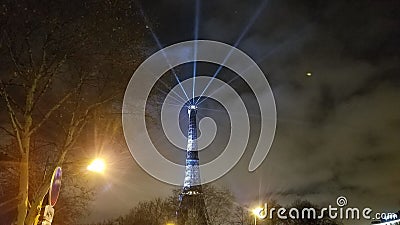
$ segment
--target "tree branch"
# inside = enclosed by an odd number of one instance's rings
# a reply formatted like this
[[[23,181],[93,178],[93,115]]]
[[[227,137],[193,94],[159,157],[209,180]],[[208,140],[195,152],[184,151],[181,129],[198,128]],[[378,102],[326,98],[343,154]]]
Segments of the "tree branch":
[[[21,127],[22,127],[18,120],[12,107],[9,100],[9,97],[6,91],[2,81],[0,79],[0,86],[1,84],[0,91],[0,95],[3,96],[3,97],[6,102],[8,112],[15,134],[15,135],[17,138],[18,143],[21,155],[22,154],[24,154],[24,150],[22,144],[22,142],[20,134]]]
[[[61,107],[63,103],[71,97],[76,91],[78,89],[82,86],[83,82],[83,79],[81,79],[76,88],[69,92],[54,105],[45,115],[39,123],[30,130],[29,134],[31,134],[37,131],[50,117],[57,109]]]
[[[16,70],[16,74],[17,72],[21,77],[23,76],[22,71],[19,66],[18,60],[15,55],[11,46],[11,41],[9,36],[7,32],[5,31],[4,30],[4,34],[7,38],[7,45],[11,59],[13,63]]]
[[[43,42],[42,50],[41,65],[39,69],[39,73],[45,72],[44,71],[45,66],[46,68],[47,60],[47,53],[46,49],[48,45],[50,39],[50,35],[48,34],[46,34],[45,37],[44,44]]]
[[[51,83],[53,78],[57,72],[60,67],[65,63],[67,55],[65,54],[62,60],[60,60],[60,61],[55,68],[54,71],[50,72],[48,75],[44,85],[40,92],[34,101],[33,105],[33,109],[34,108],[36,104],[40,101],[41,97],[45,94],[49,87]],[[45,65],[44,67],[43,64],[45,63],[45,59],[43,59],[42,66],[43,66],[40,70],[40,74],[44,74],[48,72],[44,70]],[[46,49],[42,50],[45,51],[45,50]],[[43,57],[45,57],[44,55]]]
[[[0,208],[1,208],[11,203],[15,204],[16,200],[17,201],[19,197],[19,195],[18,195],[14,197],[1,203],[0,204]]]
[[[13,137],[16,137],[16,135],[11,131],[2,126],[0,126],[1,131],[2,130],[9,135]]]
[[[55,111],[60,107],[61,107],[64,102],[72,95],[72,92],[69,92],[57,103],[47,112],[40,122],[36,125],[30,130],[29,134],[33,134],[37,130],[47,121],[54,111]]]
[[[32,49],[29,39],[29,34],[27,34],[26,38],[25,36],[25,41],[27,46],[27,50],[29,55],[29,59],[30,65],[33,71],[34,71],[35,66],[35,62],[34,62]]]
[[[12,98],[9,96],[8,97],[8,98],[10,101],[16,108],[18,110],[22,113],[24,112],[24,111],[20,105]]]

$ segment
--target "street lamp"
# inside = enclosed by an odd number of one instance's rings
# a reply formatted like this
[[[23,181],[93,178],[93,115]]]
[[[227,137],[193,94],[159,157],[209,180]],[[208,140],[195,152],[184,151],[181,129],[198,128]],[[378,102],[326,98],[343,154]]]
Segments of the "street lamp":
[[[106,166],[104,160],[99,158],[94,159],[87,167],[87,170],[92,171],[90,172],[103,173],[104,171]]]
[[[261,216],[260,214],[264,209],[260,207],[256,207],[258,208],[254,208],[252,211],[252,212],[254,216],[254,225],[258,224],[257,223],[257,217],[260,218]]]
[[[62,171],[61,167],[57,167],[54,171],[52,177],[48,193],[49,204],[45,207],[44,215],[43,216],[42,225],[51,225],[54,215],[54,208],[53,208],[57,201],[60,193],[61,181]],[[92,172],[103,173],[105,169],[105,163],[103,159],[97,158],[96,158],[87,166],[87,170],[91,171]]]

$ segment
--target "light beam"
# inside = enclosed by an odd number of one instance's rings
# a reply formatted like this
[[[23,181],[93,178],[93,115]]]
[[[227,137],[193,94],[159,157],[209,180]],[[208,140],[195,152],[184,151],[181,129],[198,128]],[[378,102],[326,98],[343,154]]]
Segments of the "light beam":
[[[247,33],[258,17],[267,4],[268,0],[263,0],[261,4],[256,11],[249,21],[249,22],[243,30],[240,35],[236,41],[234,45],[234,47],[237,47],[240,43],[243,38]],[[213,77],[214,78],[218,75],[221,70],[222,70],[223,66],[229,58],[233,52],[234,48],[232,48],[224,59],[223,62],[218,68],[214,74]],[[208,88],[212,81],[213,80],[210,80],[200,95],[198,99],[200,99]],[[195,104],[199,103],[198,102],[198,100],[197,100]]]
[[[175,78],[182,90],[186,97],[188,101],[189,99],[189,98],[180,81],[177,75],[168,58],[164,51],[161,43],[159,39],[151,27],[149,22],[144,12],[143,8],[139,5],[139,9],[141,13],[141,14],[144,19],[146,26],[149,30],[154,40],[161,51],[173,74]],[[168,87],[164,82],[161,83]],[[178,94],[174,92],[175,94],[179,96]],[[184,101],[186,100],[181,97]]]
[[[192,97],[192,104],[196,103],[195,102],[194,97],[195,99],[195,79],[197,71],[197,54],[198,46],[197,42],[194,42],[194,51],[193,74],[193,78]],[[195,20],[194,29],[194,40],[198,40],[199,25],[200,13],[200,0],[196,0],[195,13],[195,17],[194,22]]]

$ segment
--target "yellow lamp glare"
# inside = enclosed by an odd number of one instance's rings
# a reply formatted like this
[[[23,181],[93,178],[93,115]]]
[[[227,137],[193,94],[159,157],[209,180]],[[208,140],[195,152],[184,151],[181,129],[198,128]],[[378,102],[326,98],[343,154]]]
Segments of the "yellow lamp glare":
[[[261,213],[264,209],[260,207],[258,207],[254,209],[253,208],[252,213],[259,218],[261,218],[261,216],[262,218]]]
[[[173,223],[167,223],[167,225],[176,225]]]
[[[105,164],[104,160],[100,159],[97,159],[93,160],[91,164],[87,166],[87,170],[94,172],[101,173],[103,173],[105,169]]]
[[[312,76],[312,73],[311,72],[307,72],[306,75],[308,76]]]

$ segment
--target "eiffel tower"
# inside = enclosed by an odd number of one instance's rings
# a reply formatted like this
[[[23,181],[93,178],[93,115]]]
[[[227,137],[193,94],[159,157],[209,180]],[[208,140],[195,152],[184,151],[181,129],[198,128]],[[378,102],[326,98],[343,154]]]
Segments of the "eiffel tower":
[[[197,120],[196,122],[197,107],[194,105],[190,105],[188,109],[189,119],[188,139],[186,159],[186,166],[184,184],[181,192],[179,196],[179,207],[177,213],[177,225],[210,225],[205,204],[203,190],[202,190],[199,166],[199,160],[197,148]]]

